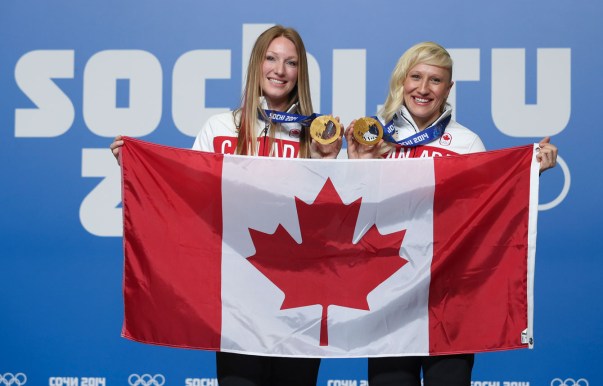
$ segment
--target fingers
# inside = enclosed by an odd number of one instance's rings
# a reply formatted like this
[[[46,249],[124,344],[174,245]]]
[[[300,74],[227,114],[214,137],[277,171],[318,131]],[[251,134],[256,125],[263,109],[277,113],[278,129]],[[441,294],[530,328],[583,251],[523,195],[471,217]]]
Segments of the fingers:
[[[342,130],[339,137],[331,143],[327,144],[322,144],[316,141],[312,140],[310,143],[310,158],[317,159],[332,159],[337,158],[342,146],[343,140],[342,138],[343,132]]]
[[[349,127],[345,128],[345,134],[346,138],[347,138],[352,135],[354,127],[356,120],[352,120],[348,126]]]
[[[121,135],[117,135],[119,136],[116,136],[113,142],[109,146],[112,152],[118,163],[119,165],[119,158],[120,148],[123,146],[124,142]]]
[[[334,116],[335,119],[339,124],[341,128],[339,138],[340,139],[344,136],[345,132],[345,126],[341,123],[340,118],[339,116]]]
[[[360,158],[358,153],[358,149],[359,145],[353,135],[354,125],[357,120],[352,120],[348,126],[345,131],[345,137],[347,144],[347,151],[348,159],[356,159]]]
[[[354,135],[354,125],[357,120],[353,120],[347,128],[346,127],[345,135],[347,143],[347,147],[348,159],[370,159],[381,158],[383,152],[382,151],[383,145],[382,147],[383,140],[380,140],[377,144],[369,145],[362,143],[357,141]]]
[[[540,162],[540,173],[546,170],[556,166],[557,160],[558,150],[556,146],[550,143],[550,137],[547,136],[539,142],[539,152],[535,158]]]

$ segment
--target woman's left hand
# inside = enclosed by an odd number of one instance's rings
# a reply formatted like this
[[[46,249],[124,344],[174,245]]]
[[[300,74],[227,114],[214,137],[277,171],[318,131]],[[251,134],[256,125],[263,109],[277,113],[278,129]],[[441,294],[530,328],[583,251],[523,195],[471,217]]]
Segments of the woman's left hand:
[[[310,146],[310,155],[312,159],[333,159],[337,158],[342,146],[343,141],[342,137],[344,131],[340,121],[339,117],[334,117],[340,126],[340,134],[338,138],[333,142],[329,144],[322,144],[312,139]]]
[[[557,156],[558,150],[556,146],[550,143],[550,137],[547,136],[539,142],[540,149],[538,154],[537,154],[536,158],[540,163],[540,173],[555,166],[557,162]]]

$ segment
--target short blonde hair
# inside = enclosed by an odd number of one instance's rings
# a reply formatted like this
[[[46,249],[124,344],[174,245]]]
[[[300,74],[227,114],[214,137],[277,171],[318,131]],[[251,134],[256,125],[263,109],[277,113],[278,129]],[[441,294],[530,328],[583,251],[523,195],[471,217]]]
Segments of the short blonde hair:
[[[399,59],[392,73],[390,80],[389,92],[383,107],[378,114],[388,123],[403,104],[403,84],[410,70],[415,66],[419,64],[425,64],[437,66],[447,69],[450,73],[450,82],[452,79],[452,72],[453,62],[447,50],[438,44],[433,42],[421,42],[408,49]],[[447,101],[444,100],[443,107]]]

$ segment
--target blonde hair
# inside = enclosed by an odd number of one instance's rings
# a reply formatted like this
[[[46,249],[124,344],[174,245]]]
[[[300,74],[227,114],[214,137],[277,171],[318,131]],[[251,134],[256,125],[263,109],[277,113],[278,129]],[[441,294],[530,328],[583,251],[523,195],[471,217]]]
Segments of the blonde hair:
[[[415,45],[406,51],[399,59],[391,75],[389,90],[385,103],[379,114],[386,122],[390,122],[394,115],[404,103],[403,96],[403,84],[410,70],[415,66],[419,64],[425,64],[437,66],[447,69],[450,73],[450,82],[452,78],[452,72],[453,62],[447,50],[438,44],[433,42],[423,42]],[[442,108],[446,105],[446,100],[443,101]]]
[[[289,40],[294,44],[298,58],[298,71],[296,85],[290,94],[287,109],[297,102],[297,114],[311,115],[313,111],[310,93],[307,59],[305,47],[299,34],[295,29],[277,25],[263,32],[256,41],[252,50],[247,71],[246,82],[240,108],[233,113],[239,131],[236,154],[255,154],[257,146],[256,129],[257,122],[261,114],[264,120],[269,121],[260,106],[262,69],[262,65],[265,59],[266,53],[271,42],[278,37],[283,37]],[[300,158],[306,158],[309,153],[309,140],[306,130],[301,130],[300,139]],[[272,149],[276,131],[276,125],[271,123],[270,128],[268,147]]]

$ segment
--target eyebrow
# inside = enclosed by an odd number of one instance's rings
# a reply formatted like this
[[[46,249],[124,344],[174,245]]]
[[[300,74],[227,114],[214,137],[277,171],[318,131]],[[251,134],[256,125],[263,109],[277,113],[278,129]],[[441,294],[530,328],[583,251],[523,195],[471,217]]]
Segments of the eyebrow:
[[[435,77],[442,78],[446,77],[446,74],[438,74],[421,71],[415,70],[409,72],[408,75],[423,75],[431,77]]]
[[[266,54],[270,54],[278,56],[282,56],[277,53],[278,52],[268,50],[266,53]],[[296,59],[297,61],[298,57],[297,55],[296,55],[294,56],[285,57],[285,59]]]

